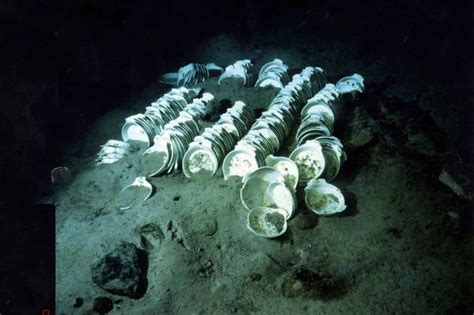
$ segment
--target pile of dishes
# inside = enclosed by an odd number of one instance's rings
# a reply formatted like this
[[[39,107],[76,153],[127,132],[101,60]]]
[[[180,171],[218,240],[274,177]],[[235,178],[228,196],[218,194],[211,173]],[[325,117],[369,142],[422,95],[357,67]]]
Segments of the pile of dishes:
[[[247,222],[247,226],[250,231],[259,236],[270,238],[277,237],[285,233],[287,226],[287,220],[291,218],[295,211],[296,207],[296,200],[294,192],[292,188],[287,186],[284,176],[275,168],[268,166],[264,166],[259,168],[255,171],[243,177],[242,181],[243,185],[240,191],[241,202],[248,211]]]
[[[180,112],[178,117],[165,125],[161,133],[154,138],[154,145],[145,150],[141,158],[142,173],[148,177],[165,173],[170,173],[178,168],[187,149],[189,144],[200,132],[202,119],[205,115],[207,106],[212,102],[215,102],[214,96],[209,93],[204,93],[200,99],[194,99],[192,103],[188,105]]]
[[[282,89],[273,100],[269,107],[253,125],[248,133],[241,139],[230,153],[225,158],[223,164],[223,170],[224,178],[227,179],[232,176],[239,176],[241,177],[254,171],[260,166],[264,165],[265,159],[268,155],[276,153],[290,133],[295,117],[312,93],[322,88],[325,81],[325,76],[323,70],[319,68],[306,67],[299,75],[294,75],[292,81]]]
[[[220,77],[218,81],[218,85],[242,86],[249,87],[254,86],[257,76],[256,69],[253,63],[250,60],[246,59],[237,61],[233,64],[226,67],[224,73]]]
[[[149,146],[153,144],[154,137],[162,131],[165,124],[176,118],[183,109],[200,93],[201,89],[189,89],[182,87],[177,89],[173,89],[147,107],[144,114],[137,114],[126,118],[121,132],[123,141],[135,141],[143,143]]]
[[[360,75],[356,73],[352,75],[344,77],[341,79],[336,83],[336,87],[339,91],[340,93],[344,95],[348,95],[351,100],[355,99],[356,97],[359,93],[363,93],[365,89],[364,82],[364,78]]]
[[[278,88],[283,88],[290,80],[288,73],[288,66],[283,63],[281,59],[274,59],[274,60],[265,64],[260,70],[258,78],[256,82],[255,87],[259,87],[272,86]]]
[[[109,140],[103,145],[101,145],[101,149],[97,155],[96,161],[96,165],[107,164],[111,164],[116,162],[123,158],[131,153],[132,149],[130,144],[122,141],[116,140]]]
[[[180,68],[177,73],[168,73],[161,76],[160,82],[176,86],[195,85],[206,80],[210,77],[218,75],[224,72],[222,68],[213,63],[205,64],[191,63],[187,65]]]
[[[184,156],[182,165],[184,173],[186,177],[191,177],[198,174],[207,174],[214,175],[221,163],[225,155],[233,148],[237,141],[243,137],[255,120],[255,115],[251,107],[240,101],[236,101],[232,107],[227,110],[213,126],[212,128],[206,128],[202,134],[194,138]]]

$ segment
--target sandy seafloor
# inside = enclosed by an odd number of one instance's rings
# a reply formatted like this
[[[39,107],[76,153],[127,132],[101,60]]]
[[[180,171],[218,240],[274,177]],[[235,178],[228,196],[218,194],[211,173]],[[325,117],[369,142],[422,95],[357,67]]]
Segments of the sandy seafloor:
[[[319,217],[306,211],[300,192],[298,209],[284,236],[275,240],[260,238],[246,230],[246,212],[239,199],[240,180],[224,181],[220,173],[211,178],[187,179],[180,171],[151,179],[154,190],[152,197],[141,205],[128,210],[118,210],[116,201],[119,191],[137,176],[140,153],[135,154],[113,165],[94,166],[95,154],[108,139],[120,139],[120,130],[125,117],[140,112],[170,88],[156,83],[128,104],[122,104],[91,124],[87,133],[64,153],[64,164],[73,170],[74,180],[69,185],[53,187],[53,191],[40,201],[56,205],[57,314],[90,314],[95,297],[104,296],[115,302],[111,314],[389,314],[422,313],[426,314],[469,311],[473,276],[470,264],[473,238],[459,237],[457,223],[452,217],[464,204],[451,190],[436,179],[441,170],[432,168],[423,157],[439,154],[436,144],[416,121],[404,119],[400,112],[416,95],[422,99],[418,106],[443,128],[451,122],[438,111],[423,107],[423,98],[430,99],[432,90],[417,87],[417,79],[399,74],[397,84],[374,90],[388,74],[397,76],[397,67],[386,60],[359,60],[346,48],[328,44],[322,49],[303,47],[290,43],[281,48],[268,45],[263,38],[251,47],[243,48],[230,37],[222,36],[207,42],[184,62],[213,62],[225,66],[239,59],[253,58],[259,67],[277,56],[294,69],[310,65],[325,68],[329,82],[335,83],[340,77],[357,72],[366,78],[367,95],[344,109],[344,117],[335,124],[335,135],[341,138],[347,149],[348,159],[335,183],[345,194],[349,207],[341,216]],[[141,246],[138,228],[149,223],[158,224],[165,237],[149,251],[148,287],[144,297],[137,299],[113,295],[93,285],[90,266],[125,240]],[[242,88],[235,90],[224,90],[217,86],[217,79],[212,79],[200,85],[219,99],[241,100],[256,108],[265,108],[276,92],[271,89]],[[293,284],[291,275],[302,268],[320,273],[327,283],[322,289],[324,294],[313,294],[310,288],[322,286],[315,279]],[[72,307],[79,296],[85,303],[79,308]],[[281,154],[288,154],[290,139]]]

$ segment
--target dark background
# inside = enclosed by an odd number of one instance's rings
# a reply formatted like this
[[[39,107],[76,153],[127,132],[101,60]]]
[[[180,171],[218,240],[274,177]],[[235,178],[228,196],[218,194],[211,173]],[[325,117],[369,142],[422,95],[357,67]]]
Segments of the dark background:
[[[370,53],[413,60],[428,78],[450,81],[457,80],[469,94],[472,90],[472,1],[453,1],[442,4],[426,0],[370,1],[366,2],[317,0],[239,1],[204,2],[196,1],[109,0],[55,1],[11,1],[0,3],[0,58],[0,124],[2,165],[0,180],[7,184],[2,191],[7,200],[29,201],[40,189],[39,185],[60,162],[60,155],[64,145],[81,135],[94,119],[108,110],[120,106],[158,78],[163,72],[176,70],[185,63],[192,62],[187,56],[199,42],[222,33],[229,33],[238,38],[242,45],[247,45],[254,34],[283,28],[311,38],[338,40],[350,43],[360,56]]]

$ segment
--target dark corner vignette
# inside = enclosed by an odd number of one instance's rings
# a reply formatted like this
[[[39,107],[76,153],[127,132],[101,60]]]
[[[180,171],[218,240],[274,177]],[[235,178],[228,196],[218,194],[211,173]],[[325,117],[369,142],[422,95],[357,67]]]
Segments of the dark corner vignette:
[[[7,315],[34,314],[49,315],[55,314],[55,206],[50,204],[16,205],[0,204],[0,245],[3,251],[0,261],[0,315]]]

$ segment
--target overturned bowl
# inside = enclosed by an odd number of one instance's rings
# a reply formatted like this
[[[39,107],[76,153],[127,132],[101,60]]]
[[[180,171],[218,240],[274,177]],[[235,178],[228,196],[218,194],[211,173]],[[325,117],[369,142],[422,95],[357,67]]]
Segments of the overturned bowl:
[[[285,211],[277,208],[262,207],[258,207],[253,209],[248,213],[247,222],[247,228],[253,233],[258,236],[269,238],[274,238],[280,236],[286,232],[287,228],[287,222],[285,216]]]
[[[345,200],[344,196],[339,189],[335,186],[331,184],[327,183],[325,179],[314,179],[307,183],[305,190],[305,202],[307,207],[315,213],[319,215],[330,215],[342,212],[346,209]]]

